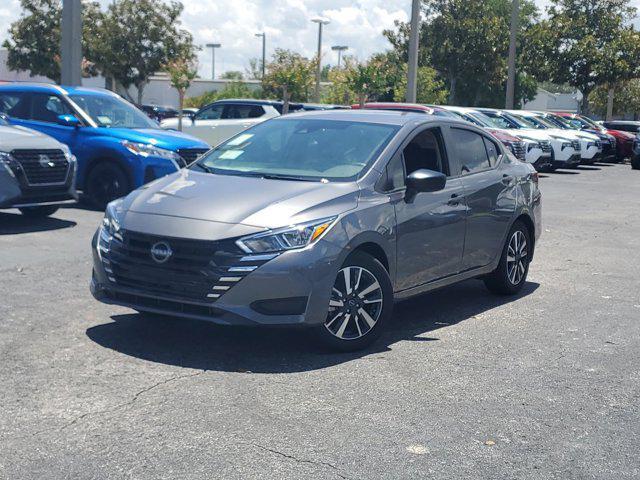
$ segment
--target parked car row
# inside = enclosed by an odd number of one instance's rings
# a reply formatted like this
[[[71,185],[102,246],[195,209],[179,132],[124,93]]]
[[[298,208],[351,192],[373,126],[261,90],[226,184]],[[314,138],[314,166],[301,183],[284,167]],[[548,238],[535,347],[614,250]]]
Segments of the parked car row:
[[[2,188],[0,207],[17,206],[30,215],[52,213],[60,202],[76,198],[76,192],[62,194],[62,189],[70,189],[70,180],[88,201],[100,208],[144,184],[183,168],[214,146],[261,122],[282,115],[283,102],[270,100],[227,99],[214,102],[188,114],[183,120],[183,132],[176,131],[178,120],[174,108],[142,105],[142,111],[109,90],[76,87],[63,87],[47,84],[9,83],[0,86],[0,114],[4,115],[4,136],[16,136],[14,141],[4,140],[1,150],[3,182],[7,183],[10,171],[14,188]],[[420,113],[438,117],[463,119],[491,133],[517,158],[531,164],[540,172],[602,160],[617,160],[630,157],[634,168],[638,168],[638,122],[615,122],[599,124],[583,116],[570,113],[536,112],[397,103],[366,103],[367,110],[391,110]],[[291,112],[360,108],[318,104],[291,103]],[[45,135],[57,140],[55,149]],[[19,198],[16,187],[19,183],[21,187]],[[27,140],[29,130],[34,135]]]

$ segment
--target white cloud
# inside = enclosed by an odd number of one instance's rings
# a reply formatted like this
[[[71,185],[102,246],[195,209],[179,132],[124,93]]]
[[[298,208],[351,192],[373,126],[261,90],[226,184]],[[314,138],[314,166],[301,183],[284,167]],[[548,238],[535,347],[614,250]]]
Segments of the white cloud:
[[[390,47],[381,32],[386,28],[392,28],[394,20],[408,21],[411,0],[183,0],[185,9],[181,19],[184,28],[190,31],[199,45],[214,42],[223,44],[216,52],[216,72],[220,73],[228,70],[243,70],[248,66],[249,58],[261,56],[261,40],[253,35],[264,30],[267,34],[267,57],[271,55],[276,47],[292,49],[310,57],[315,54],[317,46],[317,25],[309,20],[319,15],[329,18],[332,22],[323,29],[323,63],[335,63],[338,59],[329,46],[338,44],[350,46],[349,53],[363,59],[375,52]],[[19,0],[1,0],[0,15],[0,42],[6,38],[9,25],[21,15]],[[209,49],[203,49],[199,54],[200,74],[207,77],[211,69],[211,54]],[[549,0],[536,0],[541,7],[547,5]],[[640,9],[640,0],[633,0],[632,4]],[[101,0],[101,4],[105,5],[112,0]]]

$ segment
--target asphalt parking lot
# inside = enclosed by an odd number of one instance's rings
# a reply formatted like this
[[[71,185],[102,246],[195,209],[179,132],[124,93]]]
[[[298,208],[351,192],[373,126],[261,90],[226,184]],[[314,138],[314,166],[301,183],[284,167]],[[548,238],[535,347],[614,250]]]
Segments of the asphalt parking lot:
[[[544,230],[524,293],[515,299],[491,296],[479,281],[471,281],[399,304],[390,330],[374,348],[355,354],[326,354],[314,349],[298,331],[227,328],[188,320],[140,317],[129,309],[98,304],[89,294],[90,239],[103,214],[71,207],[34,226],[14,212],[0,214],[0,478],[265,479],[483,478],[500,479],[618,479],[640,478],[640,174],[626,165],[599,165],[542,176]]]

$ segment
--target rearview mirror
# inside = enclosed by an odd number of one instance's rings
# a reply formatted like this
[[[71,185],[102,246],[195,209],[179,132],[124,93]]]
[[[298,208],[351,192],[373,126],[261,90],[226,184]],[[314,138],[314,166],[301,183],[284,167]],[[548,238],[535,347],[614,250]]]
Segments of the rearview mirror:
[[[78,127],[80,123],[79,119],[76,116],[68,114],[64,114],[66,115],[60,115],[57,117],[59,126],[60,125],[70,127]]]
[[[425,169],[420,169],[413,172],[407,176],[406,180],[407,194],[415,196],[416,193],[425,192],[435,192],[444,189],[446,182],[446,177],[443,173]]]

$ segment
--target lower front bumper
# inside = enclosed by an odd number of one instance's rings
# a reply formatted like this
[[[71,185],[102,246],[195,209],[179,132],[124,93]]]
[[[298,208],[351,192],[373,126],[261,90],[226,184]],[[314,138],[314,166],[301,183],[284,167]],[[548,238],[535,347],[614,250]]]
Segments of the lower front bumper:
[[[216,300],[209,302],[154,294],[149,291],[119,285],[113,275],[105,271],[101,253],[97,249],[98,233],[92,241],[94,265],[90,288],[94,298],[103,303],[124,306],[138,310],[213,322],[228,325],[269,325],[310,326],[323,323],[326,318],[331,289],[342,261],[343,251],[332,243],[321,239],[310,248],[282,253],[277,257],[266,262],[243,278]]]
[[[566,160],[559,160],[553,159],[553,166],[556,168],[570,168],[576,166],[580,164],[581,158],[580,154],[575,154],[570,157]]]

